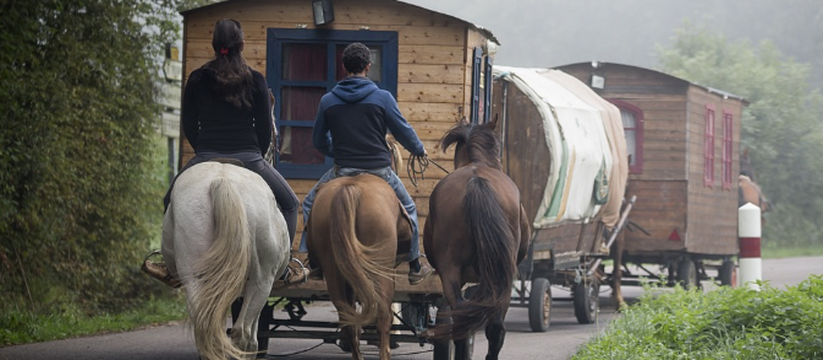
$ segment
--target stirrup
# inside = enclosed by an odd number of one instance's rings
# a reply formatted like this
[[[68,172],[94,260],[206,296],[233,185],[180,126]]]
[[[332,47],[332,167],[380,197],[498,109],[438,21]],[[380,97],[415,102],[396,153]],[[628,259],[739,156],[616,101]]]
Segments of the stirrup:
[[[289,263],[293,262],[297,263],[297,267],[292,268],[291,264],[287,264],[285,275],[284,273],[283,280],[286,285],[300,284],[307,282],[309,274],[309,270],[299,259],[292,257],[289,262]]]
[[[182,284],[179,280],[173,277],[164,263],[156,263],[149,260],[152,256],[161,254],[160,250],[155,250],[147,256],[141,266],[142,271],[159,280],[165,284],[173,288],[179,288]]]

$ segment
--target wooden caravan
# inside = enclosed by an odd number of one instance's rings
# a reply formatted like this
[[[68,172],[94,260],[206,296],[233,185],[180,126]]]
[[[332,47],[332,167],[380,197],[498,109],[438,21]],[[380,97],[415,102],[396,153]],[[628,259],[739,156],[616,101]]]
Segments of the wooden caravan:
[[[640,227],[626,233],[625,253],[629,261],[637,263],[655,263],[668,265],[670,276],[692,284],[703,274],[703,259],[725,260],[720,274],[721,282],[730,282],[734,266],[730,258],[738,253],[737,237],[739,152],[742,107],[748,103],[740,97],[718,90],[698,85],[657,71],[626,65],[596,62],[586,62],[557,67],[591,86],[594,91],[620,108],[627,140],[629,157],[629,179],[626,193],[640,198],[629,219]]]
[[[331,0],[333,16],[326,16],[326,24],[316,26],[311,0],[229,0],[184,12],[184,75],[188,74],[215,56],[211,45],[213,28],[217,20],[230,18],[240,21],[244,30],[246,45],[243,53],[249,65],[264,74],[276,98],[275,117],[280,136],[279,151],[275,166],[289,182],[299,198],[303,199],[322,174],[332,166],[332,161],[315,150],[311,143],[311,130],[320,98],[345,76],[340,58],[344,47],[353,42],[362,42],[372,49],[372,65],[369,77],[396,97],[401,111],[423,142],[431,158],[451,165],[451,155],[440,152],[436,146],[442,135],[461,118],[486,119],[490,87],[486,83],[498,42],[490,32],[464,20],[399,1]],[[426,220],[429,194],[445,173],[432,170],[414,188],[403,170],[400,175],[417,204],[421,229]],[[194,154],[185,139],[181,144],[181,164],[185,164]]]
[[[365,43],[372,51],[372,64],[369,76],[376,84],[396,96],[400,110],[420,137],[430,157],[451,171],[453,154],[445,154],[437,148],[440,138],[460,119],[465,117],[475,122],[487,120],[491,88],[490,84],[493,56],[499,44],[490,32],[464,20],[399,1],[342,0],[324,1],[292,0],[229,0],[183,12],[184,22],[184,77],[214,57],[211,41],[214,25],[219,19],[230,18],[240,21],[245,34],[244,57],[250,66],[263,74],[276,99],[274,112],[279,133],[278,153],[274,160],[275,166],[287,180],[301,201],[333,162],[315,150],[311,142],[311,132],[320,98],[345,76],[341,60],[343,48],[353,42]],[[328,299],[324,281],[310,280],[305,284],[273,289],[273,295],[286,302],[289,320],[261,317],[261,337],[316,337],[331,341],[338,338],[337,324],[300,322],[305,312],[300,301]],[[403,278],[396,282],[395,301],[406,303],[403,315],[409,325],[402,334],[392,336],[393,341],[427,342],[422,335],[434,320],[429,309],[442,293],[439,277],[431,277],[421,284],[412,286]],[[427,217],[429,196],[435,185],[447,173],[432,168],[415,188],[404,170],[398,172],[417,205],[421,231]],[[329,331],[295,332],[267,330],[272,324],[320,327]],[[182,133],[180,165],[184,164],[195,154]],[[434,359],[446,358],[449,350],[442,343],[435,343]],[[324,6],[316,13],[324,15],[315,17],[314,3]],[[375,340],[374,334],[363,334],[362,340]]]

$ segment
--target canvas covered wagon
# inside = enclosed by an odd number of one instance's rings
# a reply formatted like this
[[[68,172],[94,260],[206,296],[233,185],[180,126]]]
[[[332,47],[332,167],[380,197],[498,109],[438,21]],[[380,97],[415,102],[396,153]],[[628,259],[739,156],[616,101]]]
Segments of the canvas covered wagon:
[[[575,78],[559,70],[495,66],[492,113],[500,115],[503,149],[503,165],[506,172],[519,187],[526,212],[533,225],[533,235],[528,257],[520,266],[521,285],[517,287],[522,305],[528,299],[531,328],[537,332],[548,329],[551,304],[551,284],[571,287],[575,304],[575,313],[580,323],[592,323],[598,308],[600,279],[594,271],[600,263],[598,259],[608,256],[608,240],[620,230],[620,218],[627,175],[626,145],[619,110]]]

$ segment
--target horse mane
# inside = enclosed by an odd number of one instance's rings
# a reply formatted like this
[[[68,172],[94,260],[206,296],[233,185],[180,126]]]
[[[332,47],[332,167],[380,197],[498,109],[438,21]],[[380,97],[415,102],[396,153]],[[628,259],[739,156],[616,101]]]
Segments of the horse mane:
[[[463,119],[449,130],[443,137],[440,142],[440,148],[445,152],[452,144],[456,144],[456,151],[460,151],[464,147],[466,147],[468,158],[471,163],[481,163],[488,166],[502,171],[502,165],[500,159],[501,147],[499,138],[494,130],[496,123],[476,124],[472,124],[467,122]]]

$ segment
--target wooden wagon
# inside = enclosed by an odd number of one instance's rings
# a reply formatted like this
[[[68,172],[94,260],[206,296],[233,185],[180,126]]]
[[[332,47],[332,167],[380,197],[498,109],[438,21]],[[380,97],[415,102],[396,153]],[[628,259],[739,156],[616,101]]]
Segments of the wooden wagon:
[[[443,134],[464,116],[475,122],[487,120],[490,97],[491,66],[498,42],[490,32],[464,20],[399,1],[342,0],[326,1],[284,0],[229,0],[183,12],[184,22],[183,57],[184,77],[214,57],[211,41],[215,22],[225,17],[240,21],[245,33],[245,58],[250,66],[264,74],[276,98],[275,117],[280,136],[275,164],[301,200],[333,162],[318,152],[311,145],[311,131],[320,98],[344,77],[340,58],[343,47],[353,42],[362,42],[372,49],[372,64],[369,76],[378,86],[395,95],[402,113],[420,137],[430,157],[451,170],[452,154],[443,153],[436,146]],[[279,332],[281,325],[299,322],[301,301],[326,299],[324,282],[310,281],[303,285],[273,290],[272,295],[288,302],[289,320],[278,320],[269,315],[263,321],[270,329],[261,335],[275,337],[291,337],[304,336],[335,341],[337,324],[301,324],[333,329],[329,332]],[[431,320],[428,310],[443,293],[437,278],[413,287],[409,286],[404,278],[397,281],[397,301],[403,303],[405,317],[415,324],[402,327],[407,335],[397,335],[394,340],[425,342],[419,333]],[[421,229],[427,218],[429,194],[446,172],[431,171],[414,187],[404,171],[399,174],[417,205]],[[181,133],[180,166],[184,164],[195,154]],[[444,356],[436,345],[435,358]],[[305,254],[296,253],[295,257],[304,258]],[[398,273],[405,273],[408,269],[398,269]]]
[[[689,287],[699,284],[699,280],[710,278],[705,269],[717,267],[720,283],[732,285],[735,271],[733,257],[738,254],[737,223],[740,128],[742,109],[748,103],[740,97],[719,90],[701,86],[661,72],[627,65],[597,62],[585,62],[557,67],[587,84],[597,93],[617,106],[622,114],[629,152],[629,178],[626,192],[641,199],[629,217],[635,231],[626,232],[624,258],[645,270],[644,275],[657,279],[658,274],[645,268],[642,264],[659,264],[667,271],[669,283],[679,280]]]
[[[592,323],[599,308],[599,291],[600,277],[597,269],[601,259],[609,255],[608,244],[623,226],[620,220],[627,174],[626,148],[619,110],[597,95],[582,82],[558,70],[503,67],[495,66],[492,112],[500,115],[504,170],[518,186],[527,215],[533,222],[533,235],[528,257],[520,266],[520,283],[516,288],[519,295],[513,305],[528,306],[531,329],[537,332],[548,329],[552,298],[550,284],[566,286],[572,289],[576,317],[580,323]],[[631,211],[628,205],[622,213]]]

